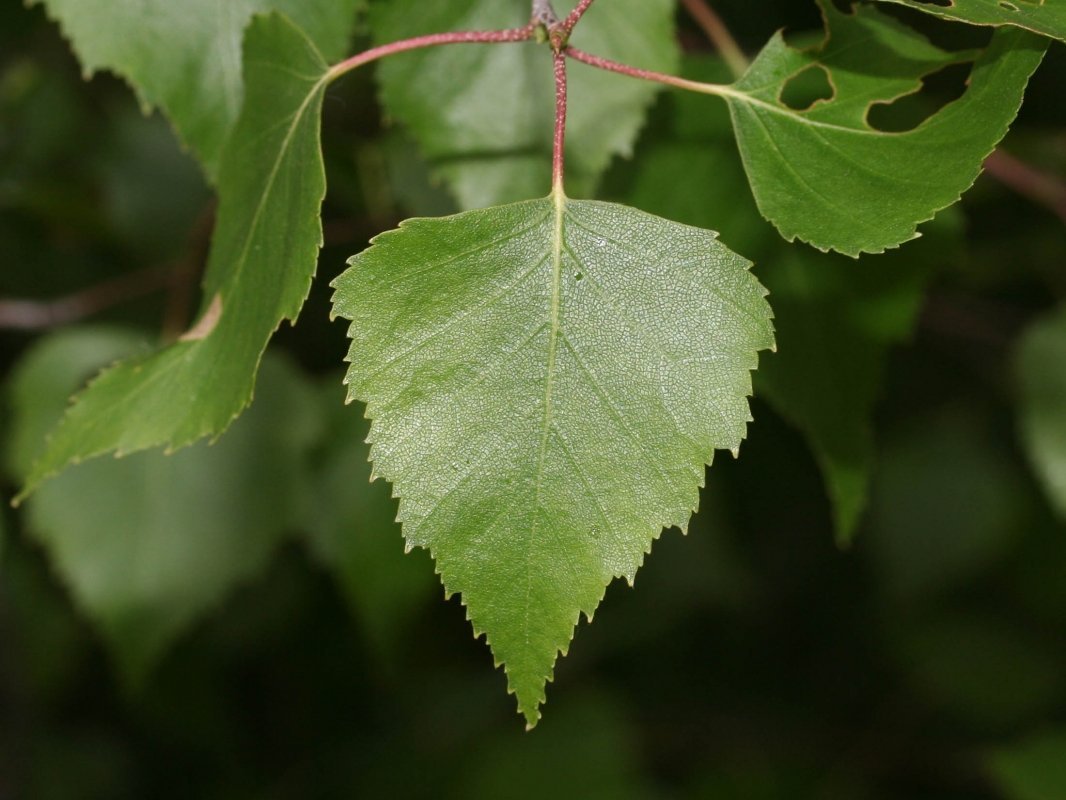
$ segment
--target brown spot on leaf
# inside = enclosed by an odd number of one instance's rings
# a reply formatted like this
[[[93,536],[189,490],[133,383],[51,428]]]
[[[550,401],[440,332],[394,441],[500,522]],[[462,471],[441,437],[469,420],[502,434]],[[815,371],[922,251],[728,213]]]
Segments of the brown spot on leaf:
[[[220,294],[216,293],[212,299],[207,309],[195,325],[179,337],[179,341],[200,341],[210,335],[215,328],[221,316],[223,309],[223,302]]]

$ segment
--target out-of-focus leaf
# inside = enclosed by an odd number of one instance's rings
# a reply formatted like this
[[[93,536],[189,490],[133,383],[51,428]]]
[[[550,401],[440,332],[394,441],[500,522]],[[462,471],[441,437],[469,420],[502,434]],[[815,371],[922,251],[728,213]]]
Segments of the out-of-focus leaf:
[[[960,229],[954,216],[929,224],[926,237],[904,250],[855,262],[840,256],[818,253],[807,248],[785,247],[768,258],[760,273],[774,299],[775,323],[783,347],[763,364],[756,378],[756,391],[806,435],[824,475],[832,506],[837,539],[842,543],[850,541],[866,503],[875,454],[873,419],[890,347],[908,338],[920,309],[928,279],[949,254]]]
[[[646,800],[656,795],[640,771],[633,732],[616,707],[605,699],[585,696],[560,708],[533,737],[512,730],[477,743],[478,759],[468,765],[466,777],[461,781],[457,795],[472,800],[496,800],[505,796],[510,800],[572,797],[577,786],[582,800]]]
[[[1016,726],[1039,719],[1054,708],[1064,686],[1060,649],[1048,646],[1046,641],[989,614],[940,613],[899,625],[899,660],[926,701],[972,726],[985,727]]]
[[[1061,40],[1066,41],[1066,5],[1059,0],[880,0],[906,6],[949,19],[981,25],[1012,25]]]
[[[1021,391],[1019,410],[1021,432],[1029,456],[1053,505],[1061,517],[1066,518],[1066,308],[1034,325],[1024,336],[1017,357],[1018,373]]]
[[[1060,800],[1066,796],[1066,729],[1057,729],[1033,736],[1013,746],[1002,748],[990,754],[987,763],[988,769],[1002,791],[1005,800]]]
[[[550,182],[554,97],[550,51],[543,45],[527,43],[502,46],[461,45],[429,49],[398,55],[382,63],[379,70],[384,106],[399,120],[409,126],[435,170],[448,182],[463,208],[481,207],[543,195]],[[589,195],[613,156],[629,154],[647,109],[660,87],[646,82],[629,80],[575,63],[570,71],[567,134],[567,187],[576,196]],[[572,43],[597,54],[667,72],[676,68],[677,52],[673,29],[674,3],[670,0],[614,0],[592,6],[573,33]],[[457,0],[445,3],[426,3],[419,0],[393,0],[371,7],[371,27],[376,40],[382,43],[415,35],[450,30],[513,28],[526,24],[530,16],[528,0]],[[564,15],[575,2],[556,3],[557,12]]]
[[[226,153],[220,180],[220,208],[204,289],[205,300],[199,322],[177,342],[147,357],[130,360],[107,370],[89,384],[53,432],[46,450],[25,479],[23,496],[67,465],[113,450],[123,454],[160,445],[178,448],[205,436],[220,434],[251,401],[259,361],[269,339],[282,320],[295,319],[307,295],[321,242],[320,205],[326,189],[319,139],[319,119],[327,68],[313,44],[284,17],[257,17],[245,37],[247,103]]]
[[[342,56],[355,21],[356,10],[365,0],[184,0],[180,4],[163,0],[29,0],[44,4],[49,14],[59,22],[88,75],[102,69],[113,71],[130,82],[145,108],[162,107],[184,141],[197,154],[210,178],[217,178],[225,139],[237,118],[243,101],[241,37],[253,14],[272,11],[285,12],[305,32],[328,59]]]
[[[334,314],[350,319],[349,397],[367,402],[375,470],[393,483],[408,544],[430,548],[447,591],[461,593],[476,633],[485,633],[530,725],[535,724],[558,653],[567,650],[581,612],[591,617],[609,581],[624,576],[630,581],[662,527],[686,527],[715,448],[738,450],[750,418],[747,400],[758,351],[773,345],[769,308],[747,262],[717,242],[715,233],[672,223],[621,205],[569,199],[558,188],[547,198],[435,219],[409,219],[397,230],[380,235],[335,282]]]
[[[990,567],[1012,547],[1024,529],[1024,512],[1027,496],[1022,474],[990,434],[985,419],[970,408],[945,410],[891,434],[881,452],[871,494],[868,535],[860,541],[871,548],[875,569],[889,594],[900,600],[911,600],[934,593],[942,595]]]
[[[825,251],[830,249],[854,256],[864,252],[878,253],[915,237],[917,225],[954,202],[974,183],[984,160],[1006,132],[1019,107],[1027,81],[1043,57],[1048,41],[1018,28],[996,31],[989,46],[976,57],[965,94],[910,131],[889,133],[873,128],[866,119],[871,106],[920,90],[925,75],[974,56],[940,50],[922,36],[870,6],[856,6],[850,14],[840,11],[831,0],[819,0],[827,22],[827,40],[813,51],[791,48],[778,32],[739,80],[726,93],[744,164],[760,211],[789,242],[797,238]],[[810,70],[824,71],[833,95],[802,110],[791,109],[780,97],[790,81]]]
[[[369,640],[386,661],[393,657],[409,631],[410,617],[437,591],[432,566],[427,555],[420,550],[405,554],[400,525],[396,521],[397,505],[385,480],[371,483],[370,450],[366,440],[370,425],[357,408],[344,406],[339,379],[324,388],[319,412],[325,423],[328,442],[316,461],[312,502],[303,519],[314,555],[333,572]]]
[[[260,397],[251,410],[215,446],[204,443],[170,456],[157,452],[78,464],[39,490],[25,505],[27,531],[43,545],[79,605],[100,629],[129,684],[138,685],[168,645],[199,615],[222,599],[233,587],[258,573],[266,564],[305,500],[304,458],[315,431],[314,398],[297,373],[281,361],[265,360]],[[10,391],[14,415],[9,462],[16,470],[25,464],[33,441],[85,377],[137,340],[126,332],[73,329],[43,341],[24,359],[12,380]]]
[[[102,203],[107,220],[124,247],[132,250],[144,264],[162,263],[189,250],[190,232],[204,212],[210,195],[195,162],[179,148],[163,120],[157,114],[146,118],[131,105],[116,116],[109,140],[111,146],[96,166],[103,192]]]

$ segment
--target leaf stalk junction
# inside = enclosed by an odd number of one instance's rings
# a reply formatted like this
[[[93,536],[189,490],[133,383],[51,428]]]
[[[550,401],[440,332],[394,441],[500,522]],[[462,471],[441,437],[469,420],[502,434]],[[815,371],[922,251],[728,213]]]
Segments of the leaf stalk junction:
[[[570,35],[595,0],[581,0],[565,18],[560,19],[549,0],[531,0],[531,15],[529,23],[522,27],[497,30],[442,32],[400,40],[366,50],[336,64],[329,69],[322,80],[327,84],[355,69],[385,57],[417,49],[454,44],[503,44],[533,41],[550,44],[552,50],[556,100],[552,168],[552,192],[561,195],[564,169],[564,148],[567,106],[567,59],[571,58],[593,67],[639,79],[706,94],[752,100],[746,94],[723,84],[705,83],[631,66],[582,51],[569,44]],[[732,69],[739,74],[747,62],[727,32],[714,38]],[[717,16],[703,3],[697,3],[702,16],[717,20]]]

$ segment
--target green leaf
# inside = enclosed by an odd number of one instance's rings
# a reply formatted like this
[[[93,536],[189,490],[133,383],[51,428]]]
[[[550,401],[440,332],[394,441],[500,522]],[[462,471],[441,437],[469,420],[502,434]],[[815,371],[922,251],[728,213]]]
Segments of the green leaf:
[[[943,5],[929,0],[880,0],[906,6],[949,19],[981,25],[1012,25],[1054,38],[1066,41],[1066,5],[1059,0],[953,0],[947,0]]]
[[[297,372],[283,363],[268,359],[263,364],[262,397],[218,445],[203,443],[173,455],[142,453],[123,459],[98,460],[78,465],[40,489],[26,504],[26,528],[43,545],[80,606],[99,627],[128,685],[140,684],[163,652],[188,625],[236,586],[261,572],[294,521],[303,499],[305,455],[315,430],[313,397]],[[15,467],[28,463],[24,447],[39,436],[42,428],[62,412],[66,399],[91,372],[121,353],[137,347],[140,337],[121,331],[74,328],[41,341],[21,362],[9,386],[14,422],[8,458]]]
[[[1032,326],[1022,339],[1017,358],[1017,368],[1021,391],[1019,410],[1022,438],[1033,466],[1058,514],[1066,519],[1066,367],[1066,308]]]
[[[362,0],[185,0],[181,4],[162,0],[29,0],[44,4],[52,17],[58,21],[87,73],[107,69],[130,81],[145,108],[162,107],[185,143],[197,154],[211,180],[216,179],[225,139],[237,119],[242,103],[241,39],[253,14],[275,10],[285,13],[307,33],[328,59],[342,56]]]
[[[641,143],[624,196],[633,205],[665,217],[700,226],[720,225],[722,240],[742,253],[758,253],[760,278],[773,298],[780,350],[762,363],[756,378],[757,393],[803,433],[817,458],[830,496],[838,541],[849,541],[864,507],[875,454],[872,419],[890,346],[906,338],[916,316],[931,269],[950,255],[960,227],[945,215],[930,224],[926,236],[904,251],[893,251],[869,264],[782,243],[760,216],[746,189],[746,180],[733,140],[726,108],[707,105],[704,97],[686,92],[663,97],[661,115],[669,124]],[[715,81],[727,72],[713,59],[688,57],[683,75],[694,80]]]
[[[438,174],[445,178],[464,208],[482,207],[541,195],[550,182],[554,95],[550,50],[533,42],[507,45],[462,45],[427,49],[399,55],[382,63],[378,71],[385,108],[411,130]],[[567,186],[576,194],[589,195],[613,156],[628,156],[648,108],[659,88],[651,83],[628,80],[574,62],[570,72],[567,153]],[[573,43],[592,52],[651,69],[672,71],[677,63],[672,0],[617,0],[593,6],[574,31]],[[519,27],[529,20],[529,0],[454,0],[445,4],[395,0],[372,7],[371,22],[376,41],[383,42],[438,31]],[[575,3],[556,4],[560,15]]]
[[[1066,729],[1059,728],[1040,735],[1035,735],[1012,747],[1001,749],[990,755],[988,767],[1007,800],[1058,800],[1066,795]]]
[[[989,46],[976,58],[965,94],[910,131],[889,133],[872,128],[865,118],[871,106],[920,90],[922,77],[945,66],[967,60],[968,55],[939,50],[919,34],[870,7],[860,6],[844,14],[831,2],[820,0],[829,33],[826,42],[814,50],[797,50],[786,44],[781,32],[775,35],[727,96],[742,158],[759,208],[789,242],[798,238],[824,250],[833,249],[849,255],[880,252],[916,237],[916,225],[957,200],[975,181],[984,159],[1003,136],[1018,110],[1028,78],[1040,63],[1048,41],[1014,28],[996,31]],[[812,69],[825,71],[834,96],[803,111],[793,110],[779,99],[790,79]]]
[[[547,198],[436,219],[415,219],[377,238],[336,281],[334,314],[350,319],[349,398],[367,402],[375,471],[392,482],[408,544],[430,549],[448,593],[461,592],[476,633],[485,634],[530,725],[535,725],[558,652],[566,652],[581,611],[590,617],[614,577],[632,578],[663,526],[686,527],[715,448],[738,450],[749,418],[747,398],[758,351],[773,346],[769,308],[747,262],[721,245],[712,232],[672,223],[620,205],[567,199],[558,190]]]
[[[220,434],[251,400],[258,363],[270,337],[282,320],[296,318],[309,289],[322,239],[318,211],[326,189],[319,139],[319,121],[327,67],[310,41],[282,16],[258,17],[248,31],[245,50],[247,103],[227,148],[220,180],[220,209],[205,282],[205,304],[199,323],[176,343],[146,357],[122,363],[102,373],[75,402],[51,436],[47,450],[27,476],[22,497],[66,465],[110,451],[123,454],[161,444],[175,449],[205,436]]]

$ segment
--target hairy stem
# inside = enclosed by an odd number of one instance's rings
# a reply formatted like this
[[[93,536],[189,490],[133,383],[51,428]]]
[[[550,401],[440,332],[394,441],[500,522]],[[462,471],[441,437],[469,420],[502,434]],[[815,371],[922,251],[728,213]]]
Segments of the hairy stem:
[[[534,38],[541,23],[532,21],[528,24],[520,28],[485,31],[466,31],[431,34],[398,41],[370,49],[334,65],[326,74],[326,79],[331,82],[342,75],[366,64],[384,57],[416,49],[451,44],[474,43],[505,43],[529,41]]]
[[[553,52],[553,62],[556,94],[555,123],[553,145],[552,190],[561,193],[563,186],[565,132],[567,109],[567,72],[566,57],[564,51],[556,48]]]
[[[748,98],[745,94],[737,91],[726,85],[698,82],[667,74],[634,67],[602,57],[590,54],[568,45],[563,52],[571,58],[591,66],[631,77],[660,83],[671,86],[701,93],[725,97],[735,97]]]
[[[1066,223],[1066,184],[1036,169],[1002,150],[995,150],[984,162],[985,171],[1012,190],[1034,202],[1045,207]]]
[[[720,17],[705,0],[682,0],[682,4],[712,42],[726,64],[737,78],[741,77],[748,69],[749,63],[745,55]]]

